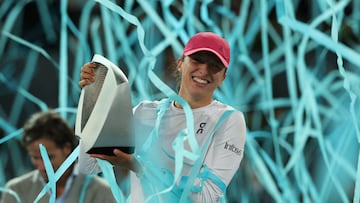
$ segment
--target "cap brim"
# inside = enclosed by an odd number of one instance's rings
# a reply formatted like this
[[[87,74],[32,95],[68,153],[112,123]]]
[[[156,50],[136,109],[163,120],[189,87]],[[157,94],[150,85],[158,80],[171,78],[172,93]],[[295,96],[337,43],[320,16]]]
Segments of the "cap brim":
[[[228,68],[229,63],[228,65],[228,63],[219,53],[212,49],[208,48],[197,48],[199,49],[194,49],[186,51],[182,54],[184,54],[184,56],[188,56],[197,52],[202,51],[209,51],[216,55],[220,60],[225,67],[226,68]]]

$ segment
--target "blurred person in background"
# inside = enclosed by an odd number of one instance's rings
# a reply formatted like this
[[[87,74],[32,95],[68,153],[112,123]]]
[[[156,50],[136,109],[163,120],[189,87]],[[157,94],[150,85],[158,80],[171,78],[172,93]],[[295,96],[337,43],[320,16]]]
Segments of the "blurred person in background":
[[[48,178],[39,148],[40,143],[46,148],[50,161],[55,172],[77,146],[78,142],[73,130],[59,114],[51,110],[33,114],[25,123],[23,127],[23,132],[21,141],[31,159],[32,162],[36,169],[18,177],[13,178],[6,183],[6,188],[12,190],[20,199],[21,203],[32,203],[37,197],[47,183]],[[78,165],[76,161],[65,171],[56,183],[56,191],[51,191],[51,189],[41,198],[39,202],[44,203],[49,203],[52,192],[56,192],[56,203],[78,203],[82,201],[86,203],[107,203],[116,202],[113,196],[110,188],[106,181],[96,175],[87,175],[78,173]],[[1,199],[0,203],[12,203],[18,202],[17,197],[8,192],[1,193]]]

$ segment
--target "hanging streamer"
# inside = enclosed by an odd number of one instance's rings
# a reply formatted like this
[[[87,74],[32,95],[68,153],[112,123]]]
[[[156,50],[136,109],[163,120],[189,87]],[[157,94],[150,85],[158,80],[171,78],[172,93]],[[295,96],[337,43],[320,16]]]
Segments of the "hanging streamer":
[[[359,109],[360,83],[360,40],[360,1],[341,0],[337,1],[319,0],[305,2],[277,0],[236,1],[224,0],[220,3],[211,0],[201,1],[192,0],[180,1],[169,0],[163,1],[145,0],[117,2],[107,0],[85,1],[57,1],[2,0],[0,8],[0,102],[0,157],[1,165],[0,192],[11,192],[4,188],[5,181],[33,167],[26,162],[15,162],[26,155],[18,144],[24,119],[36,111],[54,108],[73,125],[75,119],[77,102],[80,91],[78,84],[81,66],[90,60],[94,53],[105,55],[125,71],[128,77],[134,106],[142,100],[159,100],[165,97],[178,102],[185,108],[187,128],[180,132],[175,147],[177,160],[187,157],[194,160],[199,156],[200,150],[193,133],[193,120],[190,107],[176,92],[174,79],[167,66],[181,56],[183,46],[194,33],[201,31],[212,31],[228,39],[231,49],[231,60],[226,79],[222,85],[215,93],[215,98],[233,106],[245,114],[248,129],[244,157],[239,170],[227,189],[226,198],[228,202],[354,202],[360,202],[360,151],[359,147],[360,133]],[[49,172],[52,181],[45,186],[39,197],[52,189],[54,183],[77,157],[77,151],[54,173]],[[185,139],[191,144],[191,150],[187,151],[181,146]],[[182,170],[178,161],[176,171]],[[172,188],[166,188],[163,192],[167,192]],[[43,150],[44,157],[48,154]]]

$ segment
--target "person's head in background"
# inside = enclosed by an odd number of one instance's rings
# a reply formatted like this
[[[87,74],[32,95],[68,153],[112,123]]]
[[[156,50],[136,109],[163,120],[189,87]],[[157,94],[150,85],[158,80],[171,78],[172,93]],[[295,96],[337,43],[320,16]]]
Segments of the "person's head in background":
[[[228,44],[225,39],[214,33],[208,32],[200,32],[191,37],[185,46],[182,56],[178,61],[177,66],[177,70],[180,74],[180,84],[179,95],[181,96],[189,102],[191,107],[194,108],[200,107],[211,103],[213,94],[216,88],[220,86],[226,77],[226,71],[230,62],[230,49]]]
[[[45,180],[46,182],[48,179],[46,173],[45,166],[41,156],[39,144],[42,144],[46,149],[55,172],[65,160],[69,154],[73,151],[77,144],[77,140],[73,130],[61,116],[57,113],[51,110],[48,111],[39,112],[32,115],[25,123],[23,127],[22,144],[26,149],[30,157],[33,164],[39,171]],[[71,170],[64,173],[63,178],[67,178],[70,173],[71,175]]]

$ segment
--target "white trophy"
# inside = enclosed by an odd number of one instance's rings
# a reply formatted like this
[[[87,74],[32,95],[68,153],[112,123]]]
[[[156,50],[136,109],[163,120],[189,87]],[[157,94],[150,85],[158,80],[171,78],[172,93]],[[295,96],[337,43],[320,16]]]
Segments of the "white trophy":
[[[133,127],[132,123],[133,117],[132,106],[128,81],[125,75],[120,68],[104,57],[100,55],[95,54],[91,62],[97,63],[97,67],[95,69],[95,82],[84,87],[81,92],[78,105],[75,127],[75,134],[79,136],[84,148],[87,153],[112,155],[115,147],[127,153],[133,153],[134,149]]]

